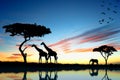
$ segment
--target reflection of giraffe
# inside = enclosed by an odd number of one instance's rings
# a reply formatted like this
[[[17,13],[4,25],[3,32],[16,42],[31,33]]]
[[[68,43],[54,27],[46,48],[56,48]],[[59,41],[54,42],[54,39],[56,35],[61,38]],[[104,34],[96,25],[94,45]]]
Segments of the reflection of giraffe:
[[[52,71],[50,71],[50,75],[48,76],[48,80],[57,80],[58,78],[57,71],[53,71],[54,73],[54,75],[52,75]],[[53,76],[55,77],[52,77]]]
[[[45,72],[45,76],[43,78],[42,74],[43,75],[42,71],[40,72],[39,73],[39,80],[48,80],[48,71]]]
[[[45,57],[47,63],[48,58],[47,60],[47,53],[43,51],[43,50],[39,48],[35,45],[33,43],[32,47],[34,47],[39,53],[39,63],[42,62],[42,57]]]
[[[57,57],[58,59],[57,54],[57,53],[48,47],[46,45],[43,41],[41,44],[42,46],[43,44],[45,48],[48,52],[48,60],[50,57],[50,63],[51,61],[51,56],[54,56],[55,62],[57,62]]]

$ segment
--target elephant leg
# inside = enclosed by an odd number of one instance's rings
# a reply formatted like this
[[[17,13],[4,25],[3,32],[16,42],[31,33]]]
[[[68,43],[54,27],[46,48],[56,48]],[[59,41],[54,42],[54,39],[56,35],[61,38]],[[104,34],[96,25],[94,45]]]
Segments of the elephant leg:
[[[46,57],[45,55],[46,63],[48,63],[47,55]]]
[[[57,63],[57,56],[55,54],[54,58],[54,62]]]
[[[47,59],[48,61],[50,57],[50,54]]]

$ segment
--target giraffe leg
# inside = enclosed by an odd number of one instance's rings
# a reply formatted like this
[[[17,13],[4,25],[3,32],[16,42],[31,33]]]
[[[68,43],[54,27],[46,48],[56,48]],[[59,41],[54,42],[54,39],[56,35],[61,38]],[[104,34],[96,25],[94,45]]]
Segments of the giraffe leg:
[[[50,54],[47,59],[48,61],[50,57]]]
[[[51,62],[51,55],[50,57],[50,64]]]
[[[46,63],[48,63],[47,55],[46,57],[45,55]]]
[[[39,58],[39,63],[41,63],[42,62],[41,55]]]
[[[56,56],[54,56],[54,63],[56,63]]]

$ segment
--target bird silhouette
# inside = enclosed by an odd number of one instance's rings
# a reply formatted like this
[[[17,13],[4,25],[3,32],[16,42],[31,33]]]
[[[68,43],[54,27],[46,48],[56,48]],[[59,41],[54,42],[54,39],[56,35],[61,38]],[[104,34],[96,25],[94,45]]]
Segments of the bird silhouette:
[[[100,14],[107,15],[105,14],[107,13],[103,12]]]
[[[110,23],[114,20],[114,17],[117,13],[118,15],[118,7],[120,6],[119,3],[120,5],[120,0],[116,0],[112,1],[108,0],[110,1],[102,0],[101,1],[100,8],[101,6],[102,10],[100,13],[103,17],[101,17],[103,18],[98,20],[99,24]]]
[[[104,5],[101,5],[101,7],[104,7]]]
[[[110,8],[107,8],[108,11],[110,11]]]
[[[113,13],[117,13],[118,12],[114,10]]]
[[[100,20],[103,22],[104,22],[104,19]]]
[[[116,4],[114,7],[118,7]]]

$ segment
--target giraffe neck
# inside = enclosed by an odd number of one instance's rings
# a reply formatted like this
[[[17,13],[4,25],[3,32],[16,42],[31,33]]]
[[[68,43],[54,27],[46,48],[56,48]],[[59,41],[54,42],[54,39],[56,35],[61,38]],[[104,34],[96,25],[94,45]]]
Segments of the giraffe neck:
[[[40,49],[36,46],[34,46],[37,51],[40,51]]]
[[[43,44],[45,48],[49,53],[50,49],[50,48],[47,47],[45,43],[43,43]]]

